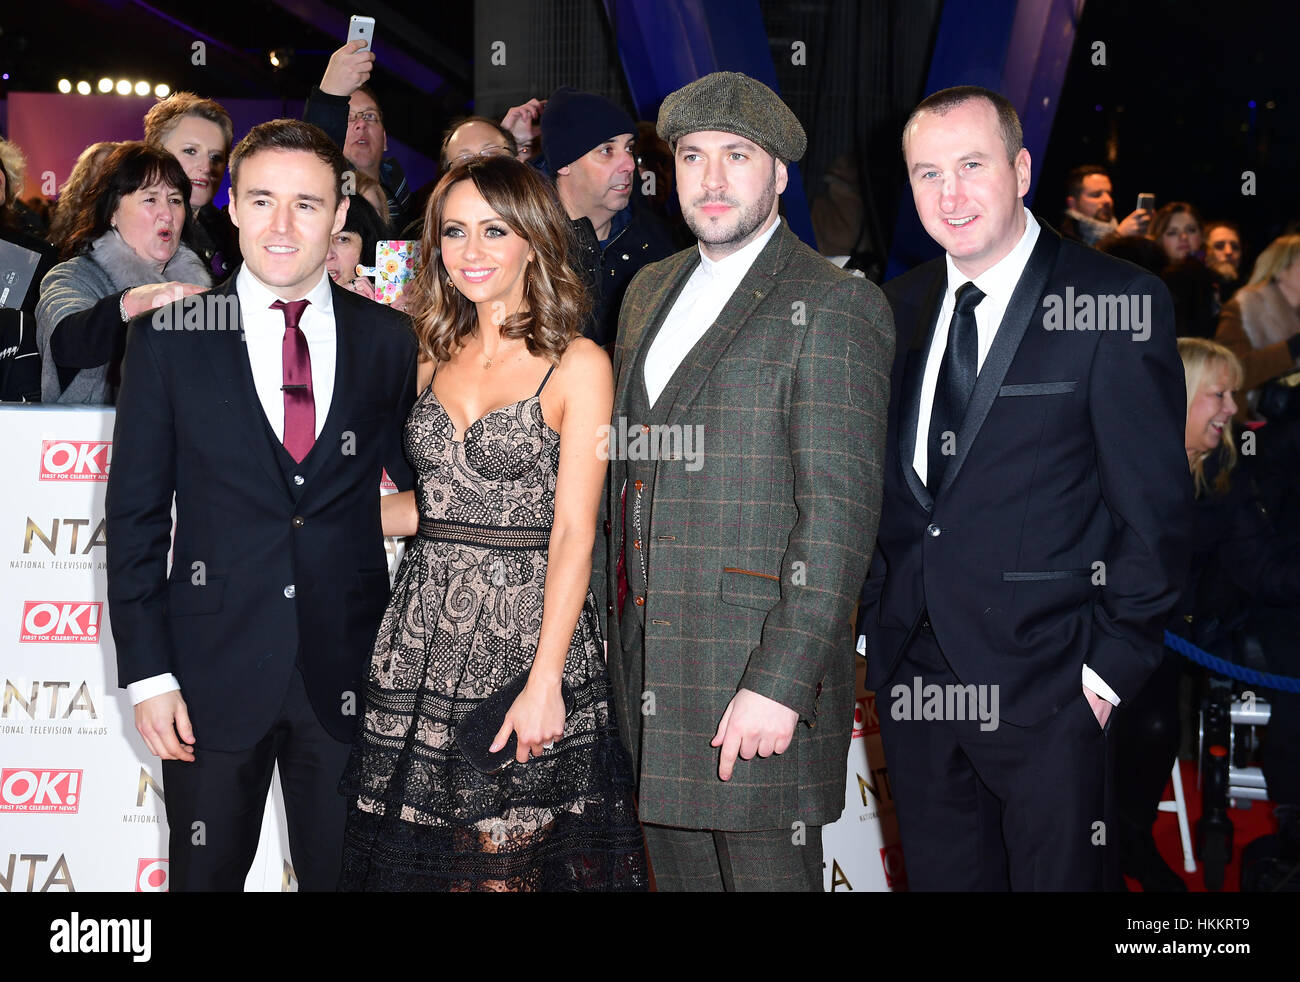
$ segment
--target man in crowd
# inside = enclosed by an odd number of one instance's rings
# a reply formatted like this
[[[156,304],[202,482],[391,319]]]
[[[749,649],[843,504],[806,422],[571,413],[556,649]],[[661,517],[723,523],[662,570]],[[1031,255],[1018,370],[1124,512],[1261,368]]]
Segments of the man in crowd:
[[[1183,439],[1186,398],[1168,291],[1157,278],[1097,251],[1063,239],[1023,208],[1032,167],[1015,110],[1005,98],[987,89],[962,85],[922,100],[906,122],[902,146],[918,216],[946,254],[886,284],[897,330],[880,532],[858,624],[866,644],[868,687],[879,693],[881,730],[910,885],[920,890],[1098,890],[1118,877],[1107,861],[1107,724],[1113,707],[1134,696],[1161,659],[1163,626],[1175,606],[1188,565],[1192,502]],[[1123,296],[1132,318],[1104,325],[1075,318],[1076,297]]]
[[[558,197],[573,223],[578,240],[579,260],[592,291],[593,308],[588,336],[603,346],[612,347],[618,327],[620,305],[631,278],[642,268],[676,252],[669,227],[642,202],[643,186],[633,151],[636,125],[629,115],[606,98],[562,87],[548,100],[541,115],[541,141],[546,164],[555,181]]]
[[[379,182],[388,197],[388,214],[384,216],[394,230],[400,230],[417,217],[415,199],[407,183],[404,171],[395,157],[384,155],[388,148],[382,112],[373,93],[366,84],[374,69],[375,55],[365,41],[351,41],[333,53],[319,85],[312,90],[304,109],[303,119],[320,127],[343,151],[345,157],[356,168]]]
[[[1061,221],[1061,233],[1064,237],[1092,246],[1108,235],[1116,233],[1122,236],[1144,235],[1153,213],[1148,209],[1135,210],[1121,222],[1115,221],[1111,180],[1105,169],[1095,165],[1083,165],[1072,170],[1066,177],[1066,209]]]
[[[799,241],[777,214],[789,163],[802,157],[807,138],[797,118],[773,91],[748,76],[723,71],[705,76],[665,98],[657,130],[674,150],[678,199],[698,246],[643,269],[626,292],[616,348],[615,430],[642,444],[611,445],[610,483],[603,507],[608,547],[598,540],[592,588],[606,600],[608,659],[620,726],[637,770],[639,809],[659,890],[822,890],[821,827],[841,814],[856,681],[849,618],[870,557],[878,516],[887,389],[894,334],[888,308],[877,286],[841,271]],[[621,121],[600,127],[627,141]]]

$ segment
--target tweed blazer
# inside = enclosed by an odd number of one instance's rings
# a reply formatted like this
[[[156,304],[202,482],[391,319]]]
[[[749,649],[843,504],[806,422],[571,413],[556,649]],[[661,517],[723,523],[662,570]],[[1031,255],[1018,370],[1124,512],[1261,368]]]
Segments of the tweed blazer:
[[[665,425],[702,426],[702,458],[689,470],[682,459],[655,462],[652,510],[644,533],[650,549],[643,650],[622,650],[614,573],[623,541],[620,502],[628,465],[613,452],[593,567],[593,589],[606,624],[609,666],[621,731],[638,769],[641,820],[680,827],[744,831],[826,824],[841,814],[854,703],[854,651],[850,619],[869,564],[879,518],[890,367],[894,348],[893,318],[880,288],[844,272],[806,246],[782,223],[750,268],[715,322],[686,356]],[[693,247],[639,271],[622,304],[615,355],[614,429],[628,412],[629,386],[645,384],[631,369],[642,346],[650,345],[700,257]],[[794,740],[785,754],[739,761],[728,783],[717,777],[720,751],[709,745],[729,701],[742,686],[798,711]]]

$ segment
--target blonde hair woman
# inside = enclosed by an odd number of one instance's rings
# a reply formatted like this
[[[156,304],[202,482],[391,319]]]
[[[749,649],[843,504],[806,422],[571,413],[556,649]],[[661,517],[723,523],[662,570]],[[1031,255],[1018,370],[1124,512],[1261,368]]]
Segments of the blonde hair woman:
[[[1243,387],[1252,391],[1246,398],[1253,405],[1253,392],[1263,382],[1300,366],[1300,235],[1287,235],[1274,240],[1258,257],[1248,284],[1237,293],[1221,312],[1215,339],[1240,359],[1244,370]]]
[[[1184,338],[1177,342],[1185,373],[1187,397],[1185,447],[1196,497],[1193,532],[1194,549],[1188,577],[1168,629],[1213,653],[1229,658],[1234,650],[1229,626],[1243,621],[1248,603],[1294,605],[1300,597],[1300,554],[1281,537],[1259,502],[1251,476],[1240,467],[1231,421],[1236,408],[1233,392],[1241,383],[1242,367],[1230,350],[1208,339]],[[1183,891],[1186,887],[1158,853],[1150,830],[1180,741],[1177,688],[1184,664],[1180,655],[1169,651],[1143,688],[1117,714],[1113,727],[1119,763],[1116,779],[1120,820],[1120,852],[1123,871],[1140,882],[1145,892]],[[1286,665],[1269,668],[1287,674]]]

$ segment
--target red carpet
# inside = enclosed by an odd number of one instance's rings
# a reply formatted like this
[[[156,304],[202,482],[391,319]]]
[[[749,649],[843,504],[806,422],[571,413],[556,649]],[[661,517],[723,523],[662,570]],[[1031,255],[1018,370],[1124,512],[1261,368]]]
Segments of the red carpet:
[[[1240,885],[1240,858],[1243,847],[1260,836],[1272,833],[1276,830],[1272,817],[1273,802],[1254,802],[1249,810],[1229,809],[1228,813],[1234,828],[1233,854],[1225,873],[1222,892],[1238,892]],[[1202,866],[1198,860],[1196,873],[1184,873],[1182,852],[1176,814],[1161,811],[1154,826],[1154,838],[1161,855],[1169,866],[1182,877],[1191,892],[1206,892]],[[1197,769],[1195,761],[1180,761],[1182,780],[1192,835],[1195,844],[1196,823],[1201,814],[1201,796],[1197,786]],[[1142,892],[1138,882],[1126,876],[1125,881],[1130,891]],[[1164,798],[1172,801],[1173,791],[1171,781],[1165,788]]]

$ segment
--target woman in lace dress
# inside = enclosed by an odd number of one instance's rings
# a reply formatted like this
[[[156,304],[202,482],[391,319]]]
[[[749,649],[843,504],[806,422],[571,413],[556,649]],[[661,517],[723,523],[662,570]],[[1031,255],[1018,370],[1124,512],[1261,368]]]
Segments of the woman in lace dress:
[[[647,881],[643,841],[635,813],[630,762],[617,734],[595,605],[589,587],[598,505],[606,468],[599,441],[612,409],[613,383],[609,357],[578,333],[586,302],[584,288],[566,262],[570,224],[543,177],[512,158],[483,156],[457,165],[441,179],[430,199],[411,309],[426,361],[405,433],[405,451],[417,474],[416,490],[384,498],[385,534],[418,535],[404,555],[374,647],[361,726],[340,790],[350,799],[341,888],[358,890],[645,890]],[[501,750],[513,732],[518,742],[514,758],[495,773],[483,773],[468,762],[456,737],[466,717],[487,698],[526,673],[526,685],[510,705],[490,749]],[[568,715],[561,683],[572,697]]]

